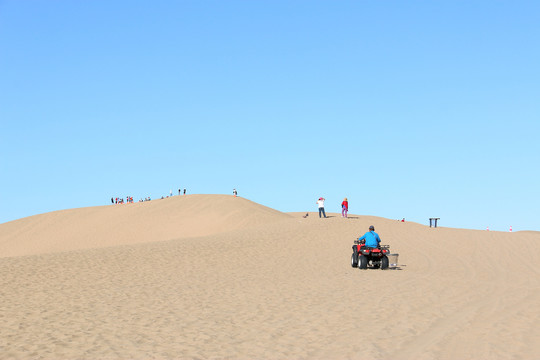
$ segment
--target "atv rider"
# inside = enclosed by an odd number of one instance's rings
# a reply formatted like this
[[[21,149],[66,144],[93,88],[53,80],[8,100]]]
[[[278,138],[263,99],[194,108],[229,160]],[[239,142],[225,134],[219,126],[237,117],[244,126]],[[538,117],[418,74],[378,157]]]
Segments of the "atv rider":
[[[374,226],[372,224],[369,228],[369,232],[367,232],[362,236],[358,239],[360,241],[365,240],[365,247],[370,248],[379,248],[381,240],[379,236],[374,230]]]

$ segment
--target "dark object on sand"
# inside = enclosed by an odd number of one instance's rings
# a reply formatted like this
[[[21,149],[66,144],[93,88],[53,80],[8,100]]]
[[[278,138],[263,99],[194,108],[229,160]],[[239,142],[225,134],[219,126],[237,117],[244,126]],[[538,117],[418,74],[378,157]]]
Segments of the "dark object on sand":
[[[302,217],[305,218],[309,216],[309,213],[305,213],[307,214]]]
[[[437,226],[437,221],[441,219],[439,218],[431,218],[429,219],[430,227],[431,229],[432,225],[436,228]]]

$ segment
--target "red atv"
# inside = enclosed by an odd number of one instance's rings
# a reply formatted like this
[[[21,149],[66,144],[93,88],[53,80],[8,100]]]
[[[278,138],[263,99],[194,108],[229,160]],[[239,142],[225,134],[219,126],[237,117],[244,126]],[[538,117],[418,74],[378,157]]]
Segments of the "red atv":
[[[356,239],[352,247],[353,251],[351,258],[351,264],[352,268],[357,267],[360,269],[366,269],[369,267],[375,269],[380,269],[384,270],[389,268],[389,260],[387,256],[390,252],[388,245],[383,245],[377,248],[371,248],[365,246],[365,240],[360,241]]]

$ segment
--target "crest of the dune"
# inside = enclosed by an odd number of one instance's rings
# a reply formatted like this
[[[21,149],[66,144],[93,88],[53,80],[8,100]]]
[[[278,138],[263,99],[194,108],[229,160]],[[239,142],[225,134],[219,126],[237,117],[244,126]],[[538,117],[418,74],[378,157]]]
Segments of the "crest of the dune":
[[[5,223],[0,225],[0,257],[7,257],[49,253],[123,245],[211,235],[274,222],[290,218],[289,215],[242,198],[225,195],[186,195],[138,203],[62,210],[33,216]]]

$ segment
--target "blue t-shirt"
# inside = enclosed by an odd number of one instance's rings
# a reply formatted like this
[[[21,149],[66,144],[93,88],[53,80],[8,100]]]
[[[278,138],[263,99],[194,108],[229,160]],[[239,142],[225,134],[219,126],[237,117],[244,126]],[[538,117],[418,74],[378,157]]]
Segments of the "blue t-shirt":
[[[374,248],[378,247],[378,246],[381,241],[381,240],[378,234],[373,231],[369,231],[362,236],[358,239],[360,241],[365,239],[365,246]]]

